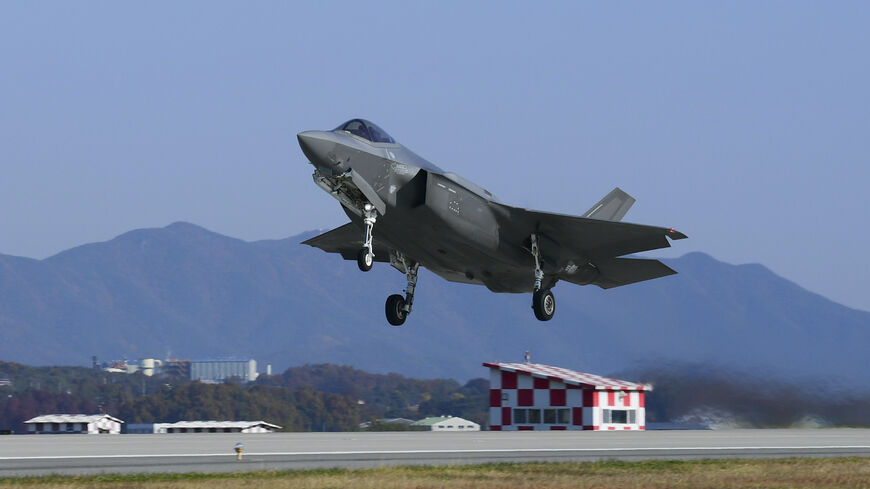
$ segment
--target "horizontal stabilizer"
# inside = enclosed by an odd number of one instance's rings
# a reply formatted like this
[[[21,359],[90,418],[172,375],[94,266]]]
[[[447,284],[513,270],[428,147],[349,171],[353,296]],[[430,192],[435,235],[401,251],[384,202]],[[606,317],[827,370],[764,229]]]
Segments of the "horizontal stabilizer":
[[[678,273],[658,260],[648,259],[620,258],[597,259],[595,263],[600,273],[600,278],[594,283],[605,290],[611,288],[661,277]]]
[[[635,199],[625,192],[618,188],[615,188],[596,204],[585,213],[582,217],[613,221],[620,221],[636,201]]]

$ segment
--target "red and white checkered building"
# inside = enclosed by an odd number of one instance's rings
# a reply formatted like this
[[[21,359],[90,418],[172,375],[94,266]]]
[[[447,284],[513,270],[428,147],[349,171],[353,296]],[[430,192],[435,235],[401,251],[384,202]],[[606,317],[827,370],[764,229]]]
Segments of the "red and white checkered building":
[[[482,363],[490,369],[490,430],[498,431],[515,430],[645,430],[645,392],[652,390],[652,386],[624,381],[547,365],[527,363]]]

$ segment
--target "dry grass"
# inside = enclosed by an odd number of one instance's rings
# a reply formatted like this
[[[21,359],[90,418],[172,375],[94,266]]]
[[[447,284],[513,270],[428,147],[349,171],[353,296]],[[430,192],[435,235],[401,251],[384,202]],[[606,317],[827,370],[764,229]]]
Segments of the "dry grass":
[[[280,488],[317,489],[348,488],[360,489],[429,488],[541,489],[582,488],[652,488],[870,488],[870,458],[831,458],[824,459],[735,460],[570,463],[501,464],[476,466],[386,468],[369,470],[342,470],[213,474],[198,474],[24,478],[0,480],[0,489],[13,488],[115,489],[119,488],[150,489],[164,488],[169,489]]]

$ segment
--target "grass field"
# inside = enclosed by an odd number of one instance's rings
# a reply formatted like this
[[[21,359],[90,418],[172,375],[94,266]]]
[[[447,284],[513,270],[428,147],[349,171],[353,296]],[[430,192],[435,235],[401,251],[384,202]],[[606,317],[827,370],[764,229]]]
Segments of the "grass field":
[[[824,459],[735,460],[504,464],[443,467],[406,467],[365,470],[331,470],[221,474],[179,474],[67,477],[53,476],[45,477],[0,479],[0,489],[13,488],[95,488],[99,489],[130,488],[155,489],[293,488],[308,489],[344,488],[377,489],[412,488],[418,489],[435,488],[539,489],[547,488],[799,488],[870,488],[870,458],[830,458]]]

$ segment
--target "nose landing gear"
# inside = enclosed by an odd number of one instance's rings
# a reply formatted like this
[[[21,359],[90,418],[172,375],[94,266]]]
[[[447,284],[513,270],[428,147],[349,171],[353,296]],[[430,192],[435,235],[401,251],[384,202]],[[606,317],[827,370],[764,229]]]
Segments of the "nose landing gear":
[[[365,225],[364,243],[357,255],[357,260],[358,266],[361,271],[366,272],[372,269],[374,259],[374,255],[372,242],[373,238],[373,228],[376,222],[377,216],[377,212],[372,204],[366,203],[363,208],[363,221]]]

